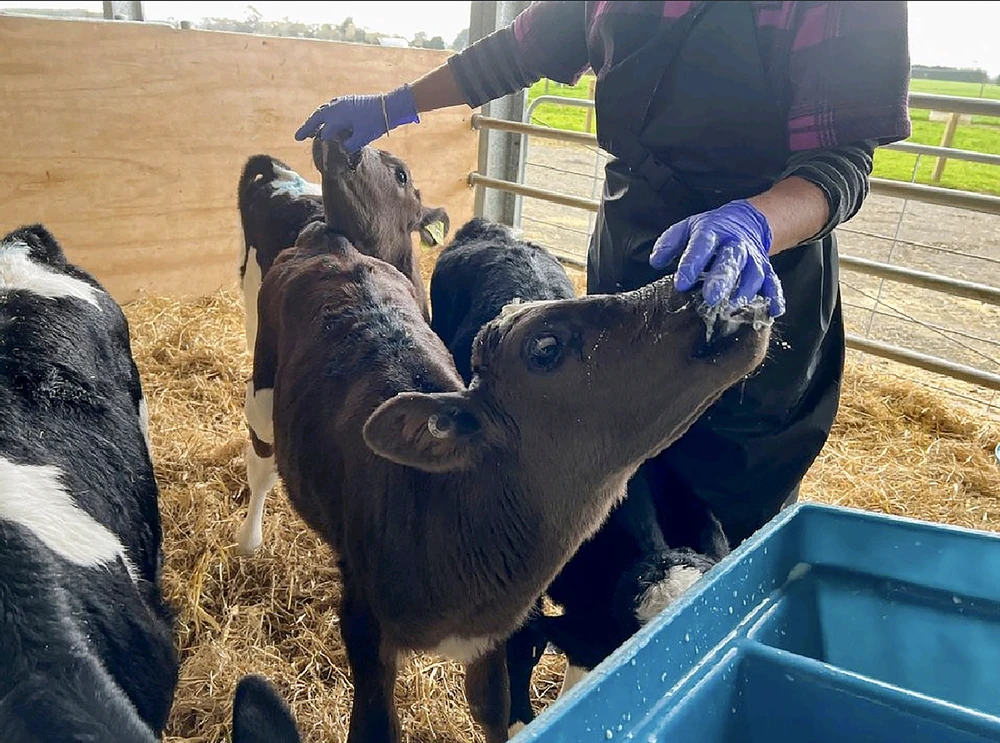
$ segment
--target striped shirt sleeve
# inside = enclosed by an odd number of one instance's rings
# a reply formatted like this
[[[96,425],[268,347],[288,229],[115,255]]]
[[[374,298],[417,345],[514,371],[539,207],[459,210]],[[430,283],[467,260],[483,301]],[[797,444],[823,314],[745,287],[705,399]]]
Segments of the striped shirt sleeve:
[[[527,87],[543,77],[562,83],[574,84],[589,66],[586,32],[587,24],[586,2],[542,0],[534,3],[517,16],[511,24],[475,42],[460,53],[450,57],[448,63],[469,106],[473,108]]]

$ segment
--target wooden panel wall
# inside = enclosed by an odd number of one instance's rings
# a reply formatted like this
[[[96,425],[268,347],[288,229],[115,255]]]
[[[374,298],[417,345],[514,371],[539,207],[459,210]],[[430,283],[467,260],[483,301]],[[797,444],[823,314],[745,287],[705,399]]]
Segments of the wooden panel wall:
[[[236,204],[236,187],[242,164],[249,155],[263,151],[283,159],[309,180],[319,180],[310,158],[310,142],[296,143],[293,133],[318,104],[338,94],[382,92],[416,78],[446,60],[448,52],[377,47],[331,42],[178,29],[151,24],[0,17],[0,235],[26,222],[44,222],[63,243],[70,258],[95,274],[121,302],[133,299],[139,291],[180,296],[208,293],[234,283],[241,239]],[[426,204],[448,208],[455,229],[473,215],[473,191],[464,180],[477,163],[477,133],[470,129],[471,110],[464,106],[424,115],[420,124],[402,127],[376,143],[408,161]]]

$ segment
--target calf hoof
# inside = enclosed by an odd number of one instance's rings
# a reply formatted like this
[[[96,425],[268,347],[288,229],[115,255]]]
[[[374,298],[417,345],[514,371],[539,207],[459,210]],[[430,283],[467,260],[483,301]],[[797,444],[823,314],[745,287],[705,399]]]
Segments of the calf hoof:
[[[236,554],[243,556],[249,556],[253,554],[258,550],[262,543],[262,536],[261,529],[252,524],[248,518],[241,526],[236,535]]]

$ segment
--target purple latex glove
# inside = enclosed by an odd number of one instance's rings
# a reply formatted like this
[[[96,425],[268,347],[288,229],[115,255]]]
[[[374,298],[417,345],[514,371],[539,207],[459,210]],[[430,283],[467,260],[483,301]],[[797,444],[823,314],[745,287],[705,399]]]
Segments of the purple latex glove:
[[[748,301],[758,294],[769,300],[769,315],[775,318],[785,312],[785,302],[780,281],[770,263],[768,255],[772,239],[772,233],[766,218],[746,200],[736,200],[714,210],[691,216],[670,227],[656,240],[648,262],[655,270],[663,270],[680,255],[674,285],[681,291],[689,291],[704,274],[703,297],[711,307],[727,301],[733,306]]]
[[[295,139],[299,141],[318,135],[324,140],[338,138],[340,133],[346,131],[350,136],[341,142],[350,155],[402,124],[419,123],[419,118],[410,86],[404,85],[385,95],[352,95],[334,99],[316,109],[295,134]]]

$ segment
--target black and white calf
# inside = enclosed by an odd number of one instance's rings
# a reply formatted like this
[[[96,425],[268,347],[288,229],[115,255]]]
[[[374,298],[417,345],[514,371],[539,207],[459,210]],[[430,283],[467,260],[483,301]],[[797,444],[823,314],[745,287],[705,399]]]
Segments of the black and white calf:
[[[172,613],[160,593],[161,531],[156,483],[148,443],[147,415],[140,378],[132,356],[127,321],[120,308],[93,277],[68,263],[57,240],[40,224],[15,229],[0,241],[0,468],[0,741],[155,741],[161,735],[171,706],[179,669],[172,636]]]
[[[293,245],[300,231],[310,222],[324,219],[321,186],[306,180],[283,162],[266,154],[257,154],[247,160],[241,173],[238,190],[238,206],[244,240],[239,269],[240,282],[245,304],[245,328],[247,349],[252,355],[257,327],[257,298],[263,276],[279,253]]]
[[[472,380],[471,360],[473,340],[481,328],[499,315],[503,307],[517,300],[524,302],[573,298],[575,294],[573,286],[562,264],[544,248],[525,240],[516,238],[513,232],[505,225],[476,217],[461,227],[436,261],[430,284],[431,327],[445,343],[454,358],[456,367],[466,384]]]
[[[173,612],[161,594],[161,529],[158,498],[149,445],[148,415],[139,374],[133,359],[128,325],[119,305],[91,275],[67,262],[60,244],[44,226],[36,224],[17,229],[0,239],[0,460],[0,740],[4,743],[65,743],[70,740],[109,743],[154,743],[161,738],[173,700],[179,668],[173,640]],[[299,743],[289,709],[265,680],[248,675],[237,687],[234,703],[234,743]]]
[[[627,499],[614,508],[598,532],[583,544],[545,591],[564,611],[560,616],[544,616],[540,599],[526,622],[507,641],[506,653],[511,695],[510,721],[514,733],[534,718],[529,693],[532,672],[549,642],[567,655],[568,665],[562,692],[569,689],[648,621],[676,599],[730,550],[718,521],[704,505],[682,497],[650,492],[644,480],[645,465],[629,484]],[[461,228],[437,261],[431,281],[432,327],[447,345],[466,384],[472,382],[471,353],[472,341],[481,328],[500,315],[503,307],[514,301],[531,302],[573,297],[575,291],[560,261],[542,247],[517,238],[507,226],[476,217]]]

